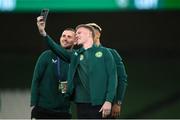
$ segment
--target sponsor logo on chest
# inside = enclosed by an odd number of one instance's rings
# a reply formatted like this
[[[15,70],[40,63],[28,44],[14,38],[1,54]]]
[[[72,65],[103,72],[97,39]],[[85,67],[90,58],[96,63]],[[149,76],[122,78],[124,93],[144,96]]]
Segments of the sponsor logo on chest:
[[[101,58],[103,55],[104,54],[100,51],[99,51],[95,53],[95,57],[97,58]],[[84,60],[84,55],[82,54],[80,54],[80,59],[79,57],[80,61]]]
[[[103,55],[104,54],[100,51],[99,51],[95,53],[95,55],[97,58],[101,58]]]
[[[57,59],[52,59],[52,63],[57,63]]]

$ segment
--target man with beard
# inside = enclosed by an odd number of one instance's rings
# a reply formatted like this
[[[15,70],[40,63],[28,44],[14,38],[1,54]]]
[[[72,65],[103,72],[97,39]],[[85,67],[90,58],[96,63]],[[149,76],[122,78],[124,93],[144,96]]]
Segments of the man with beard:
[[[61,118],[66,119],[71,118],[70,107],[70,101],[64,97],[64,92],[66,92],[66,85],[64,89],[63,86],[62,88],[63,82],[67,82],[67,75],[69,67],[69,64],[61,59],[50,50],[45,50],[39,57],[36,64],[34,71],[31,88],[31,104],[32,108],[31,117],[33,119],[63,119]],[[61,36],[59,40],[60,41],[60,45],[68,51],[71,51],[75,41],[75,30],[71,28],[68,28],[63,31]]]

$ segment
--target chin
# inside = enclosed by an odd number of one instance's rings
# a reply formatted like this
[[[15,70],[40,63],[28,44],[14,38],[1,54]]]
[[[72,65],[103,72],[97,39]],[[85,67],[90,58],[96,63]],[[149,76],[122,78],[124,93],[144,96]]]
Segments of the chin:
[[[68,46],[64,46],[64,48],[70,47]]]
[[[78,44],[79,45],[83,43],[80,42],[76,44]]]
[[[65,45],[62,45],[63,48],[67,48],[69,46]]]

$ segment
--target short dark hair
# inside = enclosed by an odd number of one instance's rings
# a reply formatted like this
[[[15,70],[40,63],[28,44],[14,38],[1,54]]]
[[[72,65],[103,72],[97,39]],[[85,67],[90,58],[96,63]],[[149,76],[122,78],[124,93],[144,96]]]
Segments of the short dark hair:
[[[76,29],[72,28],[68,27],[70,28],[65,28],[64,31],[66,30],[75,32],[75,30]]]

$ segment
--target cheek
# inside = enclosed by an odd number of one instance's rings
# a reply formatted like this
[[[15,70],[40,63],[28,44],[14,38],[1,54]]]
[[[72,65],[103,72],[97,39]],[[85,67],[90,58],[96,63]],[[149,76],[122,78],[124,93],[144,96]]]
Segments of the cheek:
[[[59,43],[62,43],[62,39],[58,40],[61,42]]]
[[[72,39],[68,41],[70,42],[68,43],[73,43],[74,41],[74,39]]]
[[[61,40],[60,42],[61,46],[63,43]]]
[[[81,36],[81,41],[85,40],[84,39],[84,36]]]

